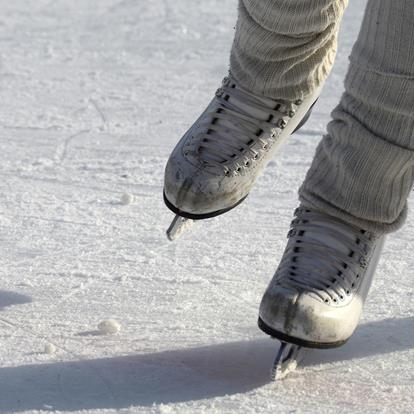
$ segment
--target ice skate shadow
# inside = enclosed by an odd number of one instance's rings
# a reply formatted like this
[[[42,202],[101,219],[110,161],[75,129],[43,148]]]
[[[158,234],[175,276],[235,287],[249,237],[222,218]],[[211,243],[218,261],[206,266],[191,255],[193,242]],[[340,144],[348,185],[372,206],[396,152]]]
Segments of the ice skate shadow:
[[[32,302],[32,298],[28,296],[21,294],[15,292],[9,291],[0,290],[0,310],[10,306],[15,305],[23,304]]]
[[[153,404],[191,401],[251,391],[269,382],[269,369],[277,346],[276,342],[264,337],[256,340],[218,344],[202,347],[119,357],[0,368],[0,412],[17,412],[33,410],[50,409],[62,411],[70,411],[96,409],[120,409],[135,406],[149,406]],[[353,339],[342,349],[320,352],[319,356],[308,361],[308,365],[363,357],[379,353],[387,353],[414,347],[414,339],[411,334],[414,327],[414,318],[388,320],[362,325]]]
[[[165,403],[189,401],[249,391],[268,382],[269,374],[269,361],[272,357],[277,343],[266,338],[252,341],[234,342],[195,348],[176,350],[155,353],[108,358],[0,368],[0,413],[48,409],[60,411],[71,411],[99,409],[120,409],[132,406],[150,406],[155,403]]]

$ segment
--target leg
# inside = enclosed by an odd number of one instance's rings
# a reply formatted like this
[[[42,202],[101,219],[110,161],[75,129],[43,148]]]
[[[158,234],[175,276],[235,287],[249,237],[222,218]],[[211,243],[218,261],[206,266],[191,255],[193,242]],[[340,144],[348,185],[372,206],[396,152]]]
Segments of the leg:
[[[241,0],[234,44],[231,55],[230,76],[226,78],[208,107],[178,143],[170,157],[165,170],[164,199],[166,204],[176,215],[190,219],[203,219],[223,214],[238,205],[247,197],[257,178],[280,146],[307,118],[334,59],[338,25],[347,0]],[[174,224],[181,222],[177,217]]]
[[[301,207],[297,209],[288,235],[289,241],[279,266],[263,297],[260,308],[259,325],[264,331],[283,340],[301,346],[323,348],[339,346],[347,341],[356,327],[380,256],[386,233],[399,227],[405,217],[407,197],[412,185],[414,173],[414,70],[413,66],[414,30],[412,26],[414,11],[410,0],[370,0],[360,34],[351,56],[351,63],[345,86],[346,90],[328,128],[328,134],[321,141],[309,172],[300,190]]]
[[[350,58],[351,62],[345,85],[345,92],[338,107],[332,112],[333,119],[328,126],[328,133],[318,146],[314,160],[300,191],[300,199],[303,205],[314,208],[376,233],[384,233],[398,229],[405,219],[407,197],[412,186],[414,174],[414,34],[414,9],[411,0],[370,0],[358,39]]]
[[[322,84],[330,70],[335,57],[337,36],[338,29],[343,12],[347,4],[347,0],[239,0],[239,14],[234,42],[231,53],[231,59],[230,70],[233,75],[245,88],[258,94],[277,98],[294,99],[301,98]]]

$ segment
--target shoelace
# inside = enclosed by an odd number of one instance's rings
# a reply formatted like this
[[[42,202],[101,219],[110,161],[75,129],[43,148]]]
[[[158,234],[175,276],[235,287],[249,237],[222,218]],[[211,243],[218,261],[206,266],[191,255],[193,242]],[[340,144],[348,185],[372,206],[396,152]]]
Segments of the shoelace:
[[[299,99],[293,103],[283,100],[276,100],[257,96],[236,85],[230,77],[225,77],[221,86],[215,94],[219,104],[218,109],[207,117],[200,125],[201,132],[194,137],[197,142],[195,150],[205,163],[220,166],[228,171],[223,164],[236,158],[250,150],[249,156],[253,159],[258,159],[260,153],[251,147],[259,139],[261,149],[266,150],[269,145],[267,140],[261,138],[261,134],[271,138],[275,136],[275,128],[284,129],[290,119],[295,113],[296,107],[302,103]]]
[[[303,291],[311,292],[326,303],[337,303],[349,296],[358,286],[364,273],[375,242],[375,237],[367,231],[349,225],[331,216],[301,207],[295,210],[296,217],[292,222],[288,236],[290,240],[287,250],[277,271],[277,284]]]

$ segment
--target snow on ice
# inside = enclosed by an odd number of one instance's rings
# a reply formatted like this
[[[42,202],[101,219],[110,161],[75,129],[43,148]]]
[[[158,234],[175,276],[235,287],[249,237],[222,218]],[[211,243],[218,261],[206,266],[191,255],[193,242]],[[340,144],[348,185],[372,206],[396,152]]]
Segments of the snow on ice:
[[[55,345],[50,343],[47,343],[44,348],[44,353],[49,354],[50,354],[50,355],[55,353],[56,351],[57,350]]]
[[[121,328],[121,327],[120,323],[113,319],[108,319],[103,321],[98,324],[98,331],[102,334],[106,335],[115,334],[119,332]]]
[[[134,201],[134,197],[133,195],[128,193],[124,193],[121,197],[121,203],[125,205],[129,205],[133,203]]]

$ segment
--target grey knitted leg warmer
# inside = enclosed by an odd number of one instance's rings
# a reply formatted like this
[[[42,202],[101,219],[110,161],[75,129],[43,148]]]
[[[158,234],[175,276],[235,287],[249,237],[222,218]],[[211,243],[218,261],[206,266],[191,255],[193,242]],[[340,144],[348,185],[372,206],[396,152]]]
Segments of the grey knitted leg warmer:
[[[337,35],[339,24],[348,0],[239,0],[239,14],[230,61],[230,71],[236,80],[247,89],[259,94],[274,98],[295,99],[302,98],[318,87],[326,78],[332,66],[336,52]]]
[[[302,204],[318,209],[364,228],[381,234],[396,230],[404,223],[408,195],[413,185],[414,173],[414,7],[412,0],[369,0],[359,37],[350,58],[351,62],[345,83],[345,92],[338,106],[332,113],[333,120],[328,124],[328,133],[319,144],[312,164],[299,193]]]

